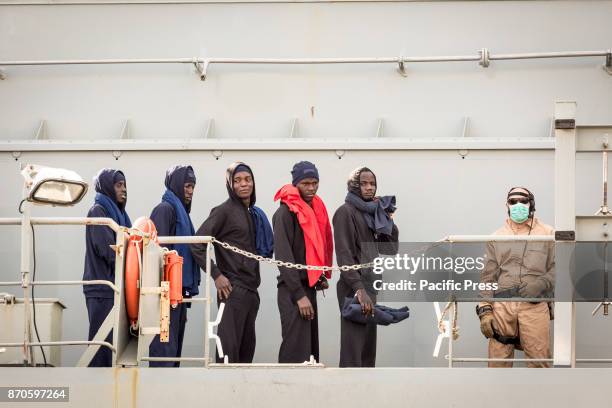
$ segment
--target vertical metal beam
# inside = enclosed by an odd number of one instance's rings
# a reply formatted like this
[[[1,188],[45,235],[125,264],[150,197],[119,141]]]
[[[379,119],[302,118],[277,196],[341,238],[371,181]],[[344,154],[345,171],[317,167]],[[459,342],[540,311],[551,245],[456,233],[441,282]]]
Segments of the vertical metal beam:
[[[210,344],[209,331],[211,308],[211,287],[210,289],[211,281],[211,260],[213,245],[212,241],[207,244],[206,257],[206,270],[205,293],[206,299],[205,299],[204,322],[204,364],[207,369],[210,363]]]
[[[32,254],[32,237],[30,209],[30,205],[28,201],[24,201],[22,205],[21,238],[21,276],[23,292],[24,310],[24,347],[23,351],[24,357],[24,362],[28,365],[35,363],[31,346],[28,344],[31,343],[31,315],[29,291],[30,285],[31,258]],[[24,183],[23,195],[24,199],[28,197],[29,189]]]
[[[554,190],[555,214],[555,231],[575,231],[576,221],[575,193],[576,137],[575,119],[576,115],[576,102],[555,102],[555,181]],[[571,302],[556,302],[555,307],[553,360],[555,366],[575,366],[575,304]],[[555,287],[555,297],[567,299],[571,297],[571,285],[564,284],[570,280],[568,271],[565,267],[570,265],[570,255],[575,242],[556,242],[557,283]]]

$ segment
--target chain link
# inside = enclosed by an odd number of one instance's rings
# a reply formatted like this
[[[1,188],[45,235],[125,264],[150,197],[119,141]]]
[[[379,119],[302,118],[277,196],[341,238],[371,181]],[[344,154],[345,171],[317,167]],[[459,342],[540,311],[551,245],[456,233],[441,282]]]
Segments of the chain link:
[[[212,242],[224,248],[251,259],[275,265],[280,267],[284,267],[294,269],[307,269],[321,271],[345,271],[356,270],[373,267],[374,262],[353,265],[337,266],[319,266],[307,265],[267,258],[263,256],[251,253],[247,251],[218,240],[212,237]]]
[[[247,251],[212,237],[211,238],[211,242],[224,248],[251,259],[282,267],[294,269],[305,269],[321,271],[345,271],[358,270],[367,268],[371,268],[374,266],[374,262],[360,264],[339,266],[321,266],[307,265],[267,258],[263,256],[251,253]],[[425,246],[406,255],[410,255],[424,251],[426,252],[436,246],[437,246],[443,243],[441,242]]]

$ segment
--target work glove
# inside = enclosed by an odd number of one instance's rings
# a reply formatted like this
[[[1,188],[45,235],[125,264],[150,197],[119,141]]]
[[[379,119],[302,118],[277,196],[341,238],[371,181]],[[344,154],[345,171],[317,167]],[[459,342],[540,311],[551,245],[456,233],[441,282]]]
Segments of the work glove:
[[[492,338],[494,335],[494,328],[493,328],[495,320],[492,312],[488,312],[480,315],[480,328],[483,335],[487,338]]]
[[[544,293],[548,288],[548,282],[542,278],[538,278],[533,281],[528,283],[524,282],[520,285],[519,290],[519,295],[523,298],[533,298],[542,297]]]

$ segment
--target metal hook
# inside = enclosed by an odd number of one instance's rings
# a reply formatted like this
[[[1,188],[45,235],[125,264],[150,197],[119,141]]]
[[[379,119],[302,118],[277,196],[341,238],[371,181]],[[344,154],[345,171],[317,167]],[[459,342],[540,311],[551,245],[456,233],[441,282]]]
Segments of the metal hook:
[[[612,49],[609,49],[607,52],[606,57],[605,64],[603,67],[604,70],[610,75],[612,75]]]
[[[398,58],[398,71],[401,76],[405,77],[409,76],[408,75],[405,69],[405,64],[404,59],[402,55],[401,54]]]
[[[490,63],[489,54],[489,50],[486,48],[482,48],[479,52],[480,58],[479,65],[485,68],[489,67]]]
[[[205,81],[206,79],[208,66],[209,64],[209,60],[205,59],[203,63],[199,62],[198,58],[194,57],[192,61],[193,61],[194,66],[200,77],[201,81]]]

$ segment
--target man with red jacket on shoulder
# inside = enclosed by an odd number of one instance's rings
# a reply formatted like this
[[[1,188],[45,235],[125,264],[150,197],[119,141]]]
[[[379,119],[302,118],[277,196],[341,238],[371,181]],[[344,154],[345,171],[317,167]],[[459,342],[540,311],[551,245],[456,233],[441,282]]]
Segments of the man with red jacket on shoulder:
[[[333,255],[333,238],[327,210],[322,200],[317,195],[319,176],[316,166],[306,160],[294,165],[292,172],[292,184],[285,185],[275,194],[275,201],[280,199],[281,203],[273,217],[274,251],[277,260],[315,266],[331,266]],[[318,317],[316,295],[317,290],[327,289],[330,272],[279,267],[278,286],[278,305],[280,314],[282,331],[282,342],[279,352],[279,363],[301,363],[309,360],[312,355],[319,362]]]

